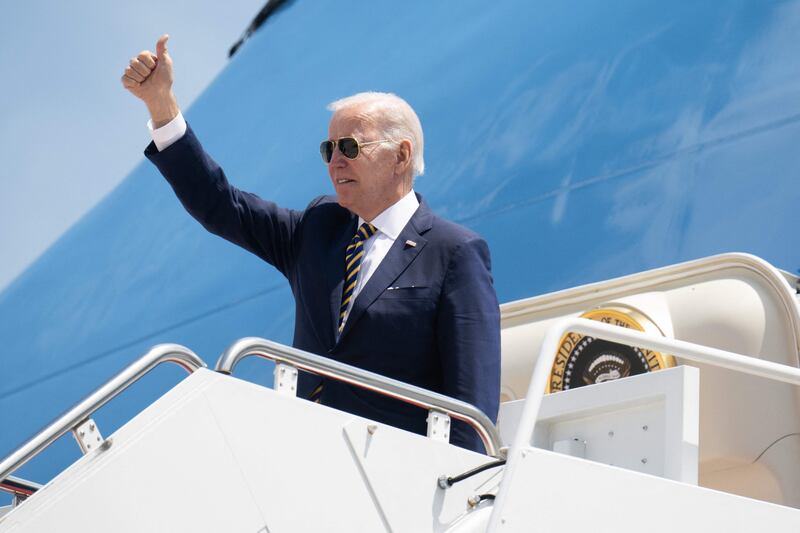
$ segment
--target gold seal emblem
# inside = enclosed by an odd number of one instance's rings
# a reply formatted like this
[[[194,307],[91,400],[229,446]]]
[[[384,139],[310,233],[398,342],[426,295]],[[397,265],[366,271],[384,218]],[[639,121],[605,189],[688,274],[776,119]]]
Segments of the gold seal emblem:
[[[562,337],[548,382],[547,393],[566,390],[675,366],[675,361],[673,356],[612,342],[569,332]],[[620,307],[607,307],[583,313],[581,317],[635,330],[663,335],[662,331],[645,316],[632,308]]]

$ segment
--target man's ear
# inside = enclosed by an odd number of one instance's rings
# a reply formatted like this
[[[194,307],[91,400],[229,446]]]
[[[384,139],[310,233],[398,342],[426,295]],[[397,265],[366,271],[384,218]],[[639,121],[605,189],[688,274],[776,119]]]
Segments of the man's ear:
[[[404,140],[399,143],[399,149],[396,153],[396,170],[398,175],[404,175],[409,172],[412,164],[413,148],[412,144],[410,140]]]

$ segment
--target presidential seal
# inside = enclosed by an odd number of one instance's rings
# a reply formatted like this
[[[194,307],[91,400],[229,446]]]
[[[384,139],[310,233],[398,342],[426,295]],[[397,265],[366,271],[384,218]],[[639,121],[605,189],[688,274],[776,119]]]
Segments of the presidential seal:
[[[561,340],[548,382],[547,393],[560,391],[603,382],[675,366],[674,357],[656,352],[568,332]],[[631,308],[614,306],[598,309],[582,314],[580,318],[586,318],[622,327],[663,335],[660,329],[644,315]]]

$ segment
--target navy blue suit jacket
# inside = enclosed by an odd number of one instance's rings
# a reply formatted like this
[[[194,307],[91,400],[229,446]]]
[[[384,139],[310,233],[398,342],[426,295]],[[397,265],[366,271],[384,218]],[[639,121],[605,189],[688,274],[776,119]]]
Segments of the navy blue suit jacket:
[[[421,198],[420,206],[354,302],[344,330],[337,339],[336,331],[343,284],[345,248],[356,231],[358,217],[327,196],[317,197],[302,211],[286,209],[230,185],[221,169],[203,149],[190,128],[183,137],[160,153],[151,142],[144,153],[166,178],[189,213],[208,230],[252,252],[277,268],[289,281],[297,306],[293,346],[471,403],[496,420],[499,401],[500,367],[499,310],[490,272],[490,255],[485,241],[471,231],[435,216]],[[427,414],[422,409],[357,388],[327,379],[320,402],[354,414],[425,435]],[[464,424],[454,420],[450,442],[468,449],[484,451],[476,434]],[[320,380],[307,374],[301,378],[300,393],[307,395]],[[416,246],[405,245],[408,240],[416,242]]]

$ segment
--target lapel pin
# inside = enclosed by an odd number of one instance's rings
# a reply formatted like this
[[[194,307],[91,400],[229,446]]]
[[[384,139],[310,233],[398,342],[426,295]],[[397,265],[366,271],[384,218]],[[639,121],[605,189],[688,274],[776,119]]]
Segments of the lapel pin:
[[[407,247],[416,247],[417,243],[415,241],[411,240],[407,240],[406,239],[405,244]]]

